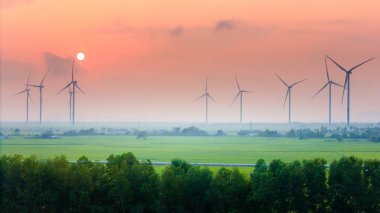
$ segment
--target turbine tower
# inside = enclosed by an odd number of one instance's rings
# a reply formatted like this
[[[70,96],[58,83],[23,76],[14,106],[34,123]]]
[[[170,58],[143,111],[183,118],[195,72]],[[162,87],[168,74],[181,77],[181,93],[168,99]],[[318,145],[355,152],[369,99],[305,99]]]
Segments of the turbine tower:
[[[29,97],[32,101],[31,95],[30,97],[29,81],[30,77],[30,73],[29,71],[28,80],[27,78],[26,88],[22,91],[16,94],[15,95],[15,96],[23,93],[26,93],[26,122],[28,125],[29,121]]]
[[[43,96],[42,94],[44,86],[43,83],[46,77],[50,70],[50,66],[49,68],[45,74],[42,80],[39,85],[28,85],[30,86],[39,88],[40,96],[40,116],[39,114],[40,120],[40,126],[42,123],[42,112]]]
[[[67,88],[70,88],[68,87],[72,86],[72,98],[69,99],[72,100],[71,105],[72,113],[71,118],[71,122],[73,126],[75,123],[75,90],[76,88],[85,95],[85,94],[80,88],[78,85],[78,84],[77,80],[74,80],[74,60],[73,58],[72,67],[72,73],[71,78],[72,76],[71,82],[68,83],[64,88],[59,91],[57,95]]]
[[[205,123],[207,127],[208,124],[208,101],[209,97],[213,102],[217,103],[216,102],[208,92],[208,78],[206,78],[206,83],[205,90],[204,94],[203,94],[199,97],[192,102],[194,102],[204,97],[205,97]]]
[[[291,91],[293,87],[294,86],[308,79],[304,79],[295,83],[289,85],[282,79],[281,78],[277,73],[276,75],[282,82],[287,88],[286,98],[285,99],[283,107],[285,107],[286,102],[289,95],[289,106],[288,108],[289,112],[288,123],[291,124]]]
[[[67,87],[69,95],[69,122],[72,123],[72,97],[73,91],[72,93],[71,87]],[[69,83],[66,78],[66,83],[69,84]]]
[[[331,93],[332,85],[335,85],[343,88],[343,86],[337,83],[330,79],[329,73],[327,65],[326,56],[325,59],[325,66],[327,78],[327,83],[311,98],[313,99],[324,89],[328,86],[329,88],[329,126],[331,126],[331,105],[332,95]]]
[[[71,124],[72,122],[72,100],[73,92],[71,88],[72,87],[68,87],[69,91],[68,94],[69,92],[69,120]]]
[[[237,84],[238,90],[238,92],[232,103],[233,104],[240,95],[240,124],[242,124],[242,119],[243,107],[242,109],[243,105],[243,93],[254,93],[251,91],[245,90],[241,89],[241,88],[238,81],[237,77],[235,74],[235,79]]]
[[[344,71],[346,75],[345,77],[345,81],[342,96],[342,102],[343,102],[345,90],[346,90],[347,87],[347,123],[346,125],[347,129],[350,129],[350,76],[352,73],[352,71],[364,64],[374,59],[375,58],[371,58],[349,69],[346,69],[344,68],[327,55],[325,56],[328,58],[337,66],[343,71]]]

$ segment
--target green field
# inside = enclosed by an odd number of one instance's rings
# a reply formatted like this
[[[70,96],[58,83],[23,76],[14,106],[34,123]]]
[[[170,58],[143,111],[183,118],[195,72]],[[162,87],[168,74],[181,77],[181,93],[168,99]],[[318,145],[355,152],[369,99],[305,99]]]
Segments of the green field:
[[[22,137],[11,137],[5,140],[0,140],[0,153],[10,155],[10,154],[35,155],[40,158],[51,158],[57,155],[63,154],[70,160],[77,160],[80,156],[85,155],[91,160],[104,160],[111,154],[119,154],[132,151],[139,160],[144,160],[149,159],[153,161],[167,162],[175,158],[180,158],[190,162],[219,163],[254,163],[261,158],[268,162],[274,159],[280,159],[287,162],[306,159],[323,158],[330,162],[343,156],[355,156],[364,159],[380,159],[380,144],[359,140],[355,141],[349,140],[342,142],[338,142],[334,140],[318,139],[298,140],[300,139],[280,138],[240,137],[155,137],[150,137],[145,140],[138,140],[132,136],[79,136],[75,137],[65,137],[58,139],[25,139]]]

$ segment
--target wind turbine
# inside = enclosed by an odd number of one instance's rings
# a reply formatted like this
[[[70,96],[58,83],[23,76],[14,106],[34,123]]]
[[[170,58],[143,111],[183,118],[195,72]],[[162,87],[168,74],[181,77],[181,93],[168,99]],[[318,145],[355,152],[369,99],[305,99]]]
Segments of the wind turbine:
[[[331,102],[332,98],[331,91],[332,85],[335,85],[343,88],[343,86],[337,83],[330,79],[329,73],[327,65],[326,56],[325,59],[325,66],[327,78],[327,83],[311,98],[313,99],[324,89],[328,86],[329,86],[329,126],[331,126]]]
[[[205,90],[204,94],[199,97],[198,98],[194,100],[194,102],[204,97],[205,97],[205,107],[206,109],[205,114],[206,112],[205,117],[206,115],[205,120],[206,127],[208,124],[208,98],[210,98],[213,102],[217,103],[216,102],[208,92],[208,78],[206,78],[206,83]]]
[[[342,102],[343,102],[345,90],[346,90],[347,87],[347,123],[346,125],[347,129],[350,129],[350,76],[352,73],[352,71],[364,64],[374,59],[375,58],[371,58],[349,69],[346,69],[344,68],[327,55],[325,56],[328,58],[337,66],[343,71],[344,71],[346,75],[345,80],[342,97]]]
[[[40,124],[42,124],[42,107],[43,99],[42,92],[44,87],[43,83],[46,77],[50,70],[50,66],[49,68],[45,74],[42,80],[39,85],[28,85],[30,86],[39,88],[40,96]]]
[[[15,96],[23,93],[26,93],[26,122],[28,125],[29,121],[29,97],[32,101],[31,95],[30,97],[29,81],[30,77],[30,73],[29,71],[28,79],[26,84],[26,88],[22,91],[16,94],[15,95]]]
[[[297,82],[290,85],[289,85],[282,79],[281,78],[277,73],[276,75],[282,82],[287,88],[286,98],[285,99],[283,107],[285,107],[286,102],[289,95],[289,105],[288,109],[289,107],[288,123],[291,124],[291,91],[293,87],[294,86],[308,79],[304,79],[302,80]]]
[[[68,83],[64,88],[59,91],[57,95],[67,88],[71,86],[72,86],[72,98],[69,100],[72,100],[71,106],[72,112],[71,122],[74,126],[75,122],[75,91],[76,87],[81,92],[84,94],[85,94],[80,88],[78,85],[78,84],[77,80],[74,80],[74,60],[73,58],[72,67],[72,77],[71,82]]]
[[[254,93],[251,91],[245,90],[241,89],[241,88],[238,81],[237,77],[235,74],[235,79],[237,84],[238,90],[238,92],[232,103],[233,104],[240,95],[240,124],[242,124],[242,116],[243,108],[242,110],[243,102],[243,93]]]

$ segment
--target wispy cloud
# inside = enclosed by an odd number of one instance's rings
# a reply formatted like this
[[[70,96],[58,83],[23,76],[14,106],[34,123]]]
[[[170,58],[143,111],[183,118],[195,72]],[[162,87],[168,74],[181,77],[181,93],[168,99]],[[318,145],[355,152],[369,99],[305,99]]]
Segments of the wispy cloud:
[[[73,58],[69,57],[62,57],[50,52],[45,52],[43,56],[46,68],[47,67],[51,67],[51,74],[55,75],[56,76],[66,76],[68,77],[71,72],[73,62]],[[81,72],[84,70],[77,62],[76,65],[74,60],[74,62],[74,68],[75,72]]]
[[[231,30],[235,28],[237,24],[235,20],[229,19],[222,19],[217,22],[216,23],[214,27],[215,32],[216,31]]]
[[[110,24],[107,25],[107,26],[100,29],[100,33],[113,34],[120,34],[133,33],[137,30],[123,23],[119,20],[116,20]]]
[[[354,23],[354,21],[349,19],[326,19],[328,20],[323,20],[318,22],[319,24],[326,25],[348,25]]]
[[[179,36],[183,34],[183,30],[184,31],[182,26],[180,25],[177,26],[169,31],[172,36]]]

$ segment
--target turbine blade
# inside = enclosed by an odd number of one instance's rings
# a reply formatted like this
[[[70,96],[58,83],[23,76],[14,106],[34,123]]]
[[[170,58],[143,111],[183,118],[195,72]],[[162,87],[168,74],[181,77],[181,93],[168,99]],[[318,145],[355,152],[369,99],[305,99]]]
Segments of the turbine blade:
[[[328,81],[330,81],[329,70],[328,72],[327,60],[325,56],[325,67]]]
[[[207,95],[214,103],[218,103],[213,99],[215,98],[212,98],[212,96],[208,94]]]
[[[29,83],[31,72],[29,72],[27,81],[26,88],[27,89],[29,85]]]
[[[349,71],[353,71],[355,69],[368,62],[374,59],[375,58],[371,58],[367,60],[351,68]]]
[[[41,87],[47,75],[50,71],[50,68],[52,67],[49,67],[42,80],[40,84]]]
[[[331,81],[331,83],[337,86],[344,88],[343,86],[333,81]]]
[[[27,91],[26,89],[22,91],[14,95],[14,96],[18,95]]]
[[[231,105],[233,105],[233,104],[239,96],[240,94],[241,96],[241,92],[239,91],[233,101]]]
[[[284,100],[283,108],[284,108],[289,94],[289,89],[290,91],[289,87],[286,94],[285,102]]]
[[[76,83],[75,86],[76,87],[85,95],[86,95]]]
[[[65,80],[68,85],[69,83],[66,76],[65,75]],[[72,87],[68,87],[70,93],[72,91],[71,88]]]
[[[345,83],[344,84],[342,98],[342,103],[343,103],[345,92],[345,90],[347,85],[349,74],[346,74]]]
[[[74,80],[74,72],[73,74],[74,70],[74,60],[73,58],[72,65],[72,83]]]
[[[253,91],[243,90],[242,91],[242,92],[253,93],[255,93]]]
[[[325,56],[330,59],[333,63],[337,65],[342,71],[347,72],[347,70],[340,65],[327,55]]]
[[[27,86],[36,87],[41,87],[38,85],[29,85]]]
[[[312,99],[313,99],[324,89],[328,86],[329,83],[327,83],[313,96]]]
[[[29,97],[31,101],[34,102],[30,94],[28,92],[28,99]]]
[[[72,83],[71,81],[68,85],[67,85],[56,94],[58,95],[59,94],[64,90],[69,87]]]
[[[205,95],[206,97],[206,93],[201,96],[195,99],[193,102],[195,102],[200,99],[204,97]]]
[[[237,77],[235,73],[235,78],[239,91],[241,91],[241,90]]]
[[[307,80],[308,79],[304,79],[302,80],[297,82],[291,85],[292,86],[294,86],[298,84]]]
[[[281,80],[285,86],[289,87],[290,86],[286,83],[285,82],[278,74],[274,74],[280,79],[278,80]]]
[[[205,91],[207,94],[208,88],[208,77],[206,77],[206,84]]]

